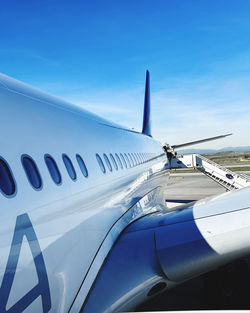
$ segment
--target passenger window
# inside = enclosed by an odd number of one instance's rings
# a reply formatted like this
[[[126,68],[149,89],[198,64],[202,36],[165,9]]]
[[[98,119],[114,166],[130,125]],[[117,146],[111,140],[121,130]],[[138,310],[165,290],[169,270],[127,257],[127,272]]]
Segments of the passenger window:
[[[61,183],[61,175],[58,168],[56,163],[54,159],[49,155],[45,155],[45,160],[48,170],[53,181],[58,185]]]
[[[126,153],[124,153],[125,158],[129,167],[131,167],[132,166],[128,157]]]
[[[121,169],[123,169],[123,166],[121,160],[118,155],[119,154],[115,153],[115,157]]]
[[[42,185],[42,181],[37,167],[35,163],[31,158],[31,157],[24,155],[26,156],[22,156],[22,162],[25,172],[30,183],[35,189],[40,189]]]
[[[104,174],[105,172],[106,174],[106,170],[105,167],[101,158],[98,154],[96,154],[96,158],[100,167],[100,168]]]
[[[5,161],[1,158],[0,159],[0,188],[4,194],[9,196],[15,193],[15,184],[14,179],[12,175],[9,167]]]
[[[79,166],[83,175],[86,177],[88,177],[88,172],[85,164],[82,158],[79,154],[76,154],[76,158]]]
[[[122,153],[120,153],[120,156],[122,161],[125,168],[129,167],[128,166]]]
[[[76,174],[75,170],[71,161],[69,157],[65,154],[62,155],[63,161],[64,163],[68,173],[71,179],[75,181],[77,177]]]
[[[135,165],[138,165],[139,163],[135,152],[134,154],[133,152],[132,156],[133,156],[135,161]]]
[[[133,162],[133,165],[136,166],[136,160],[133,153],[130,154]]]
[[[107,166],[108,166],[109,170],[112,171],[112,167],[110,162],[106,154],[103,154],[103,156]]]
[[[129,156],[130,163],[132,167],[134,166],[134,162],[132,158],[130,153],[128,153],[128,158]]]
[[[138,161],[138,164],[140,164],[140,159],[138,153],[136,153],[136,157]]]
[[[118,170],[118,166],[115,160],[115,159],[112,154],[110,154],[110,158],[116,170]]]
[[[141,155],[142,154],[138,153],[138,157],[140,162],[140,164],[142,164],[142,160]]]
[[[136,161],[137,165],[139,165],[139,160],[137,154],[138,153],[134,153],[134,154]]]
[[[141,158],[140,153],[137,153],[137,156],[139,160],[139,164],[143,163],[142,162]]]

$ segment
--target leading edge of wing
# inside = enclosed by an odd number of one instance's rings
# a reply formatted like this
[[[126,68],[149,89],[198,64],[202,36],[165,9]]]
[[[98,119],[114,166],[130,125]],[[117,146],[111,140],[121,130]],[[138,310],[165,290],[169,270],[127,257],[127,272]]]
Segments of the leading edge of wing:
[[[165,210],[147,215],[134,222],[123,232],[114,246],[102,267],[84,306],[84,312],[111,312],[131,310],[137,305],[146,300],[155,290],[166,289],[210,271],[218,267],[229,263],[250,253],[250,187],[211,198],[207,201],[201,200],[191,205],[185,205],[175,211],[170,212]]]

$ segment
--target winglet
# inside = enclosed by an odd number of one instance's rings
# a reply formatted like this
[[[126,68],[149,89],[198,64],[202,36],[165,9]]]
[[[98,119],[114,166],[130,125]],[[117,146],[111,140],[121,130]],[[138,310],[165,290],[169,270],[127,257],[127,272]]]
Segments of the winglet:
[[[152,137],[151,132],[151,127],[150,108],[150,83],[149,72],[147,69],[146,74],[146,79],[145,92],[144,107],[144,111],[143,124],[142,133],[148,136]]]

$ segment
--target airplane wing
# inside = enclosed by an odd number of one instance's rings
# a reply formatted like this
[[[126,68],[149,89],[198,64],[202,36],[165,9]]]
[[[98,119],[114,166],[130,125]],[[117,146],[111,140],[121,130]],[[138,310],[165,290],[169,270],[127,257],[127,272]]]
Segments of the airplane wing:
[[[201,200],[193,204],[183,206],[176,210],[171,212],[164,210],[153,213],[139,219],[131,224],[122,234],[111,251],[101,270],[84,307],[84,312],[110,312],[125,311],[136,305],[138,299],[149,298],[159,292],[165,290],[185,281],[229,263],[250,253],[250,206],[249,201],[250,187],[241,190],[213,197],[208,200]]]
[[[207,138],[195,141],[185,143],[176,145],[172,145],[170,146],[174,149],[177,149],[183,147],[197,144],[206,142],[215,140],[220,139],[225,137],[230,136],[233,134],[231,133],[229,134],[228,134],[212,137]]]

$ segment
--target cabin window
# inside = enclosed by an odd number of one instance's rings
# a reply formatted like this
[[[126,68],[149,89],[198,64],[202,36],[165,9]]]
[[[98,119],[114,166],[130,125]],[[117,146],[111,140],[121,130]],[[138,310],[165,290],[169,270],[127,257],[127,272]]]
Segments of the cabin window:
[[[136,161],[132,152],[130,155],[133,162],[133,165],[136,166]]]
[[[88,177],[88,172],[85,164],[82,158],[79,154],[76,154],[76,158],[79,166],[83,175],[86,177]]]
[[[130,153],[128,153],[128,155],[130,162],[132,168],[134,166],[134,162],[132,158]]]
[[[12,175],[9,167],[6,162],[1,157],[0,159],[0,188],[1,190],[4,194],[9,196],[15,193],[15,184],[14,179]]]
[[[120,156],[122,161],[125,168],[129,167],[128,166],[123,155],[123,154],[120,153]]]
[[[118,170],[118,166],[115,160],[115,159],[112,154],[110,154],[110,158],[112,162],[114,167],[115,167],[116,170]]]
[[[139,159],[139,163],[142,164],[142,161],[140,153],[137,154]]]
[[[68,173],[70,177],[73,181],[75,181],[77,177],[76,174],[75,170],[71,161],[69,157],[65,154],[62,155],[63,161],[64,163]]]
[[[96,158],[100,167],[100,168],[104,174],[106,171],[105,167],[101,158],[98,154],[96,154]]]
[[[138,161],[135,153],[132,153],[132,158],[133,156],[135,165],[138,165]]]
[[[141,156],[142,163],[144,163],[143,155],[144,154],[140,153],[140,158]]]
[[[141,164],[143,164],[143,160],[142,155],[140,152],[139,154],[141,162]]]
[[[110,171],[112,171],[112,167],[110,162],[106,154],[103,154],[104,159],[106,163],[106,164]]]
[[[25,155],[23,156],[22,157],[22,163],[26,174],[29,181],[33,188],[37,189],[37,190],[41,188],[42,184],[42,180],[37,167],[35,163],[31,157]]]
[[[138,161],[138,165],[140,165],[141,161],[140,163],[139,153],[136,153],[136,157]]]
[[[121,160],[118,155],[119,154],[115,153],[115,157],[121,169],[123,169],[123,166]]]
[[[49,155],[45,155],[45,160],[48,170],[53,181],[58,185],[61,183],[62,179],[61,180],[61,175],[58,168],[56,163],[54,159]]]
[[[137,161],[136,157],[134,153],[131,153],[131,156],[133,159],[135,166],[137,165]]]
[[[137,164],[138,166],[139,164],[139,160],[137,154],[138,153],[134,153],[134,156],[136,160]]]
[[[143,163],[142,162],[140,155],[140,153],[137,153],[137,157],[139,161],[139,164]]]
[[[130,161],[126,153],[124,153],[125,158],[129,167],[133,166],[132,165],[130,162]]]

